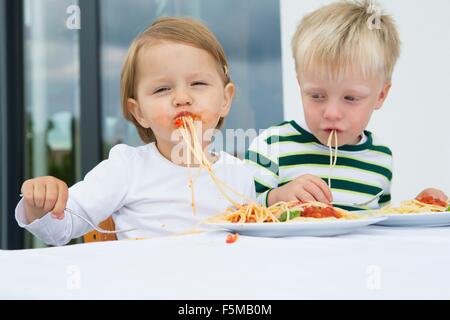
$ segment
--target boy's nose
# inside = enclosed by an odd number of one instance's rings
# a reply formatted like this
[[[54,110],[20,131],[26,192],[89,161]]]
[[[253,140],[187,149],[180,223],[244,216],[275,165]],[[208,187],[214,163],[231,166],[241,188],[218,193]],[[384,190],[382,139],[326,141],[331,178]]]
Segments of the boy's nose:
[[[333,120],[333,121],[342,119],[343,116],[339,106],[338,103],[334,103],[336,102],[332,103],[329,103],[329,104],[325,106],[324,115],[323,115],[325,119],[329,120]]]
[[[178,90],[175,95],[173,103],[175,107],[178,107],[188,105],[192,105],[193,101],[192,97],[184,90]]]

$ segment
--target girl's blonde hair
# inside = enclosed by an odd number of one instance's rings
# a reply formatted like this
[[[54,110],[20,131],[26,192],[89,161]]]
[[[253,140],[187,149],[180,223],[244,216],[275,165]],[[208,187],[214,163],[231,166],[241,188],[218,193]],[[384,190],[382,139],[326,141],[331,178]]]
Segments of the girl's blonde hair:
[[[330,79],[341,79],[353,71],[360,72],[366,78],[380,75],[384,81],[391,81],[394,66],[400,54],[400,39],[393,18],[381,12],[380,8],[368,0],[360,1],[341,1],[327,5],[305,16],[298,26],[292,41],[292,49],[298,76],[305,74],[311,74]]]
[[[140,50],[149,44],[155,41],[170,41],[187,44],[197,48],[202,49],[210,53],[217,63],[219,73],[225,85],[231,82],[228,72],[229,69],[227,60],[223,49],[219,42],[209,29],[201,23],[191,18],[167,17],[163,17],[156,20],[144,31],[136,37],[128,50],[122,69],[121,76],[121,94],[122,110],[125,118],[134,124],[142,141],[146,143],[155,141],[155,137],[151,128],[145,128],[140,125],[128,110],[127,105],[128,98],[136,99],[136,87],[137,63]],[[217,128],[220,128],[223,124],[223,117],[219,121]]]

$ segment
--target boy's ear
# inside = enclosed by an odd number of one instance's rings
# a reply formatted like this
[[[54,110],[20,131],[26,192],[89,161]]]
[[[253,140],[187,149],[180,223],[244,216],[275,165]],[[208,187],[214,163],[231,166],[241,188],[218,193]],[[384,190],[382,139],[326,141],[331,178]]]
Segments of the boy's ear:
[[[222,107],[221,113],[221,117],[223,117],[227,116],[231,108],[232,102],[235,92],[235,88],[234,84],[230,82],[230,83],[227,84],[224,89],[224,94],[225,102]]]
[[[129,98],[127,101],[127,108],[128,112],[130,112],[138,123],[143,127],[145,128],[149,128],[149,126],[142,113],[138,103],[135,99]]]
[[[392,83],[391,82],[387,82],[382,89],[377,98],[377,100],[374,107],[375,110],[379,110],[383,105],[384,102],[387,97],[389,92],[392,85]]]

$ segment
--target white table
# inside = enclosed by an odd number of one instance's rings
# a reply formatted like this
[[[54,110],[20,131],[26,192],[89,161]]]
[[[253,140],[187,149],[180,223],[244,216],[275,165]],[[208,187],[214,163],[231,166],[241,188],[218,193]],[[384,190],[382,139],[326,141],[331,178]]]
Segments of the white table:
[[[311,237],[275,238],[260,238],[240,236],[235,244],[225,244],[225,233],[218,232],[135,241],[130,240],[77,245],[55,248],[14,251],[0,251],[0,298],[33,298],[63,299],[96,298],[117,299],[303,299],[398,299],[450,299],[450,227],[432,228],[387,228],[373,226],[348,235],[324,238]]]

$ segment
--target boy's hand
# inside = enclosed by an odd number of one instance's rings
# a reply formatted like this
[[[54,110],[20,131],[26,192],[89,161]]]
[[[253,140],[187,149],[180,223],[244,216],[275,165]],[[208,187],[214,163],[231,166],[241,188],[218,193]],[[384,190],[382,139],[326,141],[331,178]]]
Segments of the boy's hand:
[[[283,186],[269,192],[268,201],[269,206],[281,201],[297,201],[299,200],[304,202],[313,201],[317,201],[328,204],[332,202],[332,194],[326,183],[320,178],[316,176],[307,174],[299,177]]]
[[[418,199],[426,197],[431,197],[434,199],[440,200],[441,201],[448,202],[448,196],[442,191],[438,189],[432,188],[428,188],[420,192],[416,197],[416,199]]]
[[[29,223],[44,216],[46,213],[51,212],[53,217],[59,219],[64,219],[64,211],[68,198],[68,188],[65,182],[54,177],[47,176],[45,177],[40,177],[28,180],[23,183],[21,190],[23,196],[27,219]]]

